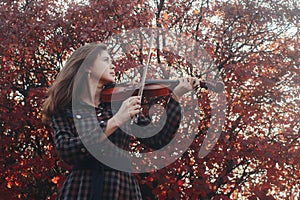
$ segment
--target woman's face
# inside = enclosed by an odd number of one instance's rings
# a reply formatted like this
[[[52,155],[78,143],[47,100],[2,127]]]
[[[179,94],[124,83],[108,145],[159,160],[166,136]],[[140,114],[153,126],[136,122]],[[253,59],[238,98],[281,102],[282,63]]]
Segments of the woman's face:
[[[102,53],[97,56],[90,70],[91,76],[91,77],[94,81],[98,81],[99,84],[103,84],[115,82],[115,67],[112,63],[112,60],[108,52],[109,51],[102,51]]]

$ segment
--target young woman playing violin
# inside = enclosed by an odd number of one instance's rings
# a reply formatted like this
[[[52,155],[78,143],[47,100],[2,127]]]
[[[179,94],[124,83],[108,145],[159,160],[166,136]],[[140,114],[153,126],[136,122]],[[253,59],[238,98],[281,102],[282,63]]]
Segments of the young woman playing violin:
[[[58,75],[53,85],[49,88],[48,95],[43,106],[43,120],[53,128],[53,137],[56,149],[60,157],[67,163],[73,167],[72,170],[58,193],[57,199],[126,199],[131,200],[138,199],[142,199],[138,183],[134,176],[130,173],[117,170],[104,165],[98,161],[91,155],[82,142],[83,137],[88,138],[95,143],[101,144],[103,138],[101,134],[105,134],[112,142],[122,148],[127,149],[132,138],[118,127],[130,120],[141,112],[141,96],[132,96],[123,101],[118,111],[113,115],[109,104],[101,102],[101,94],[105,85],[115,82],[115,67],[109,54],[106,45],[97,43],[91,43],[83,46],[74,51]],[[161,148],[157,145],[163,146],[170,141],[180,125],[181,111],[178,100],[182,95],[196,87],[199,83],[196,79],[190,78],[186,78],[181,80],[170,95],[168,97],[166,109],[167,119],[163,129],[157,135],[141,140],[152,148]],[[83,136],[80,138],[74,124],[74,118],[79,116],[72,115],[72,101],[79,101],[82,106],[82,113],[78,118],[85,118],[85,108],[95,108],[98,121],[85,121],[84,128],[94,123],[102,128],[102,133],[90,131],[87,127]],[[78,95],[78,99],[72,99],[72,95],[75,84],[79,79],[80,85],[75,91]],[[155,147],[150,146],[155,143]]]

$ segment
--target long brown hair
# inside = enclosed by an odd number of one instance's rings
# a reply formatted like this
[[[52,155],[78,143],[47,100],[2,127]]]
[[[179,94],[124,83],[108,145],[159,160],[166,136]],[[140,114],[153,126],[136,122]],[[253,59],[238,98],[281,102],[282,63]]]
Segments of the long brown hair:
[[[107,50],[106,45],[101,43],[90,43],[80,47],[74,51],[66,63],[57,76],[57,77],[53,84],[49,89],[46,98],[42,107],[43,121],[45,124],[49,124],[52,116],[56,113],[63,110],[68,107],[72,106],[72,95],[74,91],[76,96],[79,96],[82,90],[82,87],[77,87],[81,85],[76,83],[83,83],[87,82],[88,75],[87,74],[86,68],[92,65],[96,58],[102,51]]]

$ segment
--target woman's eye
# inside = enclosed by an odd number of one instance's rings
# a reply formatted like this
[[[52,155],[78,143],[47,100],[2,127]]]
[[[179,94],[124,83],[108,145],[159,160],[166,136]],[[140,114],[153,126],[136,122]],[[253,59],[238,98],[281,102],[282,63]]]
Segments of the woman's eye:
[[[105,62],[110,62],[110,59],[106,58],[108,59],[104,59]]]

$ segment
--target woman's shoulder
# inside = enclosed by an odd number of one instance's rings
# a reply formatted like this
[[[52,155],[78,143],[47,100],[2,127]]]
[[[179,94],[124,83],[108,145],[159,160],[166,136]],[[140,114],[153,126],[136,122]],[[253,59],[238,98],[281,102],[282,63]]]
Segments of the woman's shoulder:
[[[86,115],[90,113],[94,113],[95,112],[95,108],[91,106],[88,106],[84,104],[80,104],[82,105],[73,105],[66,108],[61,109],[54,113],[53,117],[56,118],[63,117],[67,117],[76,118],[76,114]]]

